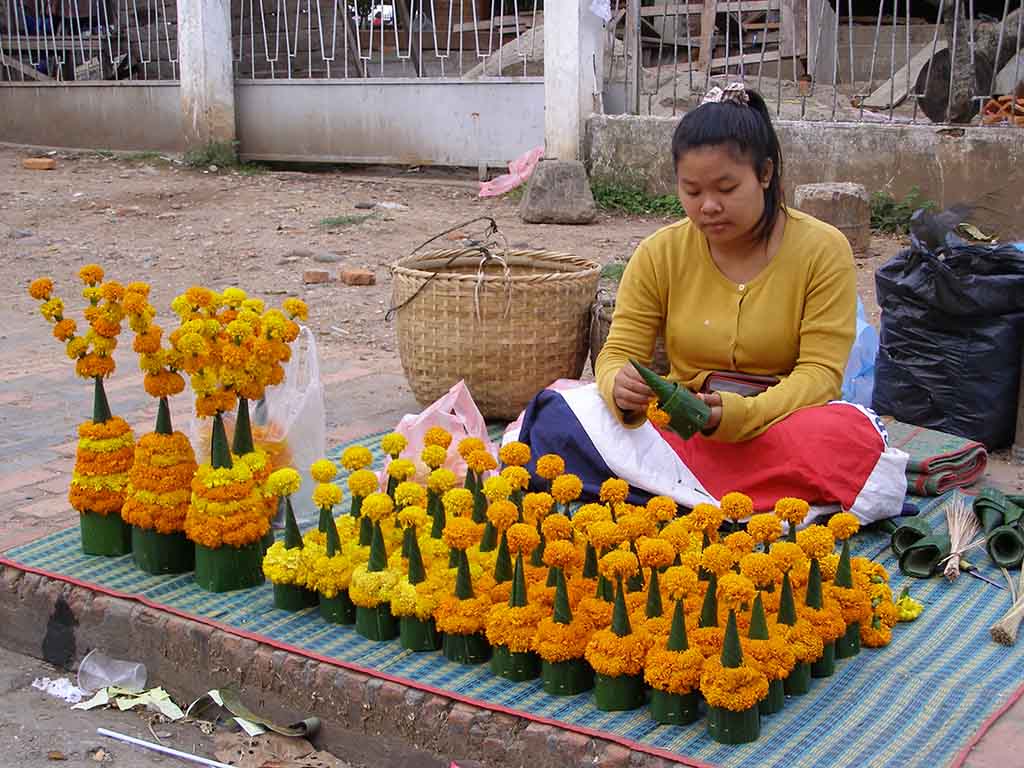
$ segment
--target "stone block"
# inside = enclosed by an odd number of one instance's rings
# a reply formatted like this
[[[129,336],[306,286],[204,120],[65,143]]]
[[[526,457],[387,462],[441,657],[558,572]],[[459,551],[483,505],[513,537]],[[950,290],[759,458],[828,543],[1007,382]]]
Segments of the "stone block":
[[[532,223],[565,224],[590,224],[596,216],[596,209],[586,170],[581,161],[546,160],[539,163],[530,178],[521,206],[520,215],[525,222]]]
[[[870,200],[864,185],[844,182],[801,184],[796,188],[794,204],[795,208],[830,224],[840,230],[848,238],[855,255],[865,255],[870,245],[871,232],[870,225]]]
[[[330,275],[327,271],[321,270],[307,270],[303,272],[303,280],[304,284],[322,284],[330,282]]]
[[[22,163],[24,168],[30,170],[39,170],[44,171],[56,169],[56,161],[52,158],[25,158]]]
[[[347,268],[342,270],[339,276],[339,280],[346,285],[351,286],[371,286],[376,284],[376,275],[371,271],[366,269],[356,268]]]

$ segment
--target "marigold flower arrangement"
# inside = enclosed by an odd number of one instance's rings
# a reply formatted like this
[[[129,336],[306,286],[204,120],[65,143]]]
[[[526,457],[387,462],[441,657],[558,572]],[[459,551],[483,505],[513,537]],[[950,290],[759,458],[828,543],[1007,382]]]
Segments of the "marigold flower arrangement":
[[[419,542],[419,531],[427,525],[428,517],[426,510],[420,505],[405,506],[399,514],[399,522],[405,530],[404,549],[406,572],[398,580],[391,594],[391,614],[399,619],[399,638],[403,648],[414,651],[433,651],[441,647],[441,640],[433,615],[440,601],[440,594],[444,587],[447,574],[437,569],[429,576],[425,568]]]
[[[831,554],[834,546],[833,536],[829,528],[819,525],[811,525],[797,533],[797,544],[810,561],[805,601],[801,607],[799,615],[809,621],[821,637],[824,644],[823,656],[811,666],[812,677],[827,677],[834,673],[835,665],[836,641],[846,633],[846,626],[840,609],[833,599],[825,599],[819,560]]]
[[[828,522],[828,529],[835,539],[842,542],[838,563],[833,578],[833,584],[829,586],[828,595],[839,607],[843,620],[847,624],[845,634],[836,641],[836,658],[850,658],[860,652],[861,641],[861,625],[870,624],[873,617],[873,608],[870,590],[870,576],[855,584],[850,552],[850,540],[860,528],[860,522],[853,514],[841,512],[832,516]]]
[[[76,375],[94,381],[93,419],[79,425],[79,441],[69,493],[69,503],[79,512],[83,551],[87,554],[114,556],[126,554],[131,550],[131,530],[122,518],[122,510],[129,486],[129,474],[134,458],[134,435],[125,420],[111,414],[103,383],[115,370],[113,355],[124,316],[125,288],[115,281],[102,282],[105,274],[100,266],[92,264],[82,268],[78,274],[85,286],[83,296],[89,303],[83,313],[89,328],[84,335],[78,337],[75,320],[64,317],[65,308],[63,300],[53,294],[54,285],[51,278],[42,277],[32,281],[29,287],[30,296],[40,302],[40,314],[53,325],[53,337],[65,344],[67,356],[75,362]]]
[[[557,503],[562,504],[567,515],[571,514],[570,506],[581,494],[583,489],[582,482],[578,476],[574,474],[569,473],[560,475],[552,481],[551,490],[551,495]]]
[[[275,608],[290,611],[296,611],[318,604],[313,564],[304,551],[304,544],[295,517],[290,497],[301,487],[301,477],[297,471],[291,468],[282,468],[272,473],[266,483],[267,492],[283,500],[285,511],[285,536],[283,541],[276,542],[268,548],[262,563],[263,575],[273,583]],[[333,524],[330,512],[333,505],[330,500],[320,498],[317,505]]]
[[[699,688],[704,661],[704,657],[699,649],[689,647],[686,630],[685,599],[699,588],[697,574],[692,570],[683,566],[673,566],[664,573],[664,585],[667,595],[674,603],[671,627],[666,644],[662,647],[651,647],[646,657],[644,667],[644,678],[652,690],[650,712],[652,719],[661,723],[682,725],[694,722],[699,716],[697,692]]]
[[[365,565],[359,565],[353,571],[349,592],[350,597],[356,608],[356,629],[359,634],[371,640],[381,641],[393,639],[398,635],[399,629],[389,605],[392,593],[398,582],[400,574],[388,566],[388,556],[381,522],[390,518],[394,511],[391,496],[377,492],[368,495],[363,501],[362,512],[372,523],[372,536],[368,561]]]
[[[595,631],[586,648],[585,657],[595,672],[595,693],[597,708],[606,711],[618,711],[638,708],[644,704],[643,666],[648,648],[642,639],[633,633],[626,605],[624,582],[639,571],[639,560],[631,551],[617,550],[603,556],[599,563],[600,574],[616,585],[614,608],[611,627]]]
[[[774,513],[780,520],[788,524],[788,540],[796,542],[796,531],[798,526],[802,524],[810,509],[810,505],[805,500],[791,497],[785,497],[778,500],[774,506]]]
[[[467,664],[483,663],[490,658],[491,649],[483,633],[491,604],[487,595],[477,596],[474,592],[466,550],[478,541],[482,532],[472,519],[462,516],[454,516],[448,521],[443,534],[444,541],[453,550],[457,564],[457,570],[454,594],[443,597],[434,613],[438,630],[444,633],[443,644],[444,654],[449,660]]]

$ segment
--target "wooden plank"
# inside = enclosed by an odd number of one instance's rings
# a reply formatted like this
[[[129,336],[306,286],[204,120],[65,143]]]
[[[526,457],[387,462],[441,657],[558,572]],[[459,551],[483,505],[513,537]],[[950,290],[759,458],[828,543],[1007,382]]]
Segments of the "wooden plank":
[[[780,60],[780,54],[778,50],[771,51],[766,49],[763,54],[763,60],[761,52],[744,54],[743,53],[742,60],[743,65],[757,64],[763,61],[767,63]],[[740,54],[724,57],[712,58],[711,65],[712,70],[735,66],[740,65]]]
[[[717,13],[717,0],[706,0],[701,17],[698,69],[703,81],[706,77],[712,60],[715,31],[715,20]],[[697,87],[703,87],[701,83]]]
[[[0,50],[0,65],[11,68],[30,78],[40,81],[53,81],[53,79],[29,66],[27,66],[16,60],[6,56]]]
[[[627,114],[638,114],[639,100],[641,63],[640,16],[640,0],[627,0],[626,9],[624,40],[626,44],[625,75],[626,91],[625,96]]]
[[[863,102],[864,107],[874,109],[887,109],[891,106],[895,107],[904,102],[909,94],[908,83],[908,69],[909,71],[909,88],[913,89],[921,71],[926,67],[933,54],[933,48],[930,42],[910,58],[909,64],[903,67],[870,94]],[[947,40],[939,39],[935,46],[934,53],[946,50],[948,46]]]
[[[106,38],[82,38],[76,39],[70,36],[64,38],[47,36],[8,36],[0,37],[0,49],[8,51],[21,50],[84,50],[92,52],[98,52],[104,50],[106,46]]]
[[[702,3],[683,3],[681,4],[671,4],[648,6],[641,9],[641,15],[646,17],[668,15],[693,15],[702,14],[707,5]],[[731,4],[737,4],[735,11],[744,12],[778,10],[778,0],[737,0],[732,0]]]
[[[808,46],[807,39],[808,32],[807,17],[807,2],[815,2],[819,0],[781,0],[781,31],[782,35],[780,49],[784,57],[803,57],[807,55]]]

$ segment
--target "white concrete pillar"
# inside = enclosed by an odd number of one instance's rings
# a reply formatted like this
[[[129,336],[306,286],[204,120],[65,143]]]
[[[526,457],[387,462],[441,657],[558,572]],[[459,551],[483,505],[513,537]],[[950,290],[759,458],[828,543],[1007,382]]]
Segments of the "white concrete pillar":
[[[601,110],[601,99],[604,41],[603,20],[591,10],[592,0],[560,0],[546,5],[544,18],[545,68],[545,159],[582,160],[582,150],[587,116]]]
[[[202,148],[209,144],[233,143],[236,136],[233,60],[230,14],[230,0],[178,0],[177,8],[180,84],[186,149]]]

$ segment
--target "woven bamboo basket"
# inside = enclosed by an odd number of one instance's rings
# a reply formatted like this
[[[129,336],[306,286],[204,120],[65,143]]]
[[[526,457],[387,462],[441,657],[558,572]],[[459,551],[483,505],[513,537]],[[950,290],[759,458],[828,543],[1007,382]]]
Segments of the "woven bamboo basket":
[[[604,294],[603,289],[594,305],[592,314],[590,336],[590,358],[592,369],[596,370],[596,361],[610,331],[615,304],[615,297]],[[663,338],[660,334],[656,341],[653,358],[650,367],[654,372],[664,376],[671,371]]]
[[[410,255],[393,264],[393,301],[400,357],[411,389],[422,406],[434,402],[460,380],[464,380],[483,416],[490,419],[514,419],[535,394],[558,378],[579,378],[585,365],[589,344],[590,317],[599,282],[600,264],[574,255],[543,250],[514,250],[495,252],[500,258],[488,257],[480,248],[468,247]]]

